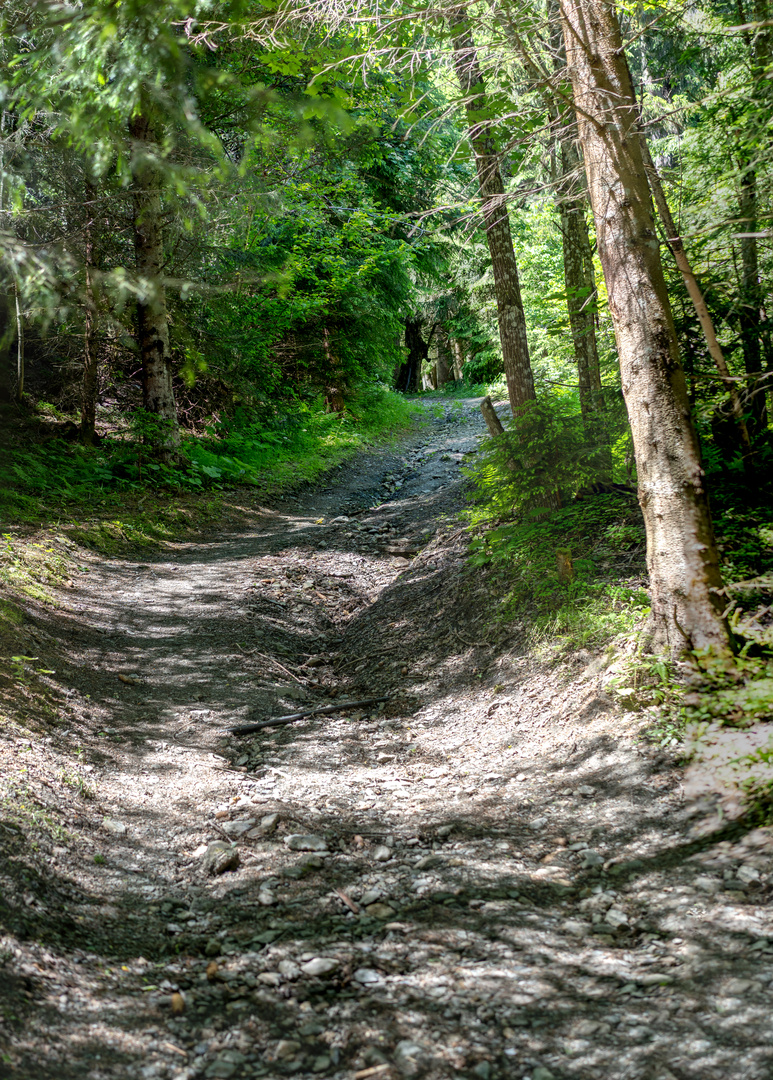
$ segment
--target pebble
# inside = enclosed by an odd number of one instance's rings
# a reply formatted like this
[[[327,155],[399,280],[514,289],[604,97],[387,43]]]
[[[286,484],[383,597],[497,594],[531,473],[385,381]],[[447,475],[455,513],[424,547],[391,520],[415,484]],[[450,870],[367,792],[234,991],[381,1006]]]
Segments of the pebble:
[[[292,1058],[301,1050],[302,1044],[294,1040],[287,1039],[283,1039],[278,1042],[275,1051],[275,1058],[280,1061]]]
[[[127,826],[122,822],[105,817],[102,824],[104,829],[114,835],[125,835],[127,832]]]
[[[309,976],[320,977],[331,974],[339,967],[339,961],[333,958],[327,957],[315,957],[300,965],[300,971]]]
[[[615,928],[627,925],[629,920],[627,914],[619,909],[613,907],[608,910],[605,917],[605,922]]]
[[[278,971],[283,977],[289,980],[297,979],[301,973],[301,968],[298,964],[291,960],[282,960],[278,965]]]
[[[222,824],[222,830],[229,836],[236,838],[245,834],[251,830],[256,824],[255,819],[239,819],[232,821],[227,821]]]
[[[213,841],[207,848],[202,860],[202,866],[205,872],[213,876],[237,869],[240,864],[240,856],[237,848],[224,841]]]
[[[596,789],[589,785],[581,785],[576,788],[576,793],[577,793],[585,797],[590,797],[596,794]]]
[[[548,1069],[542,1066],[538,1066],[532,1070],[532,1080],[555,1080],[554,1074]]]
[[[529,828],[535,831],[541,830],[547,823],[548,819],[544,817],[539,817],[529,822]]]
[[[387,845],[378,845],[373,849],[372,856],[373,860],[377,862],[387,862],[392,856],[392,851]]]
[[[374,969],[364,968],[359,968],[354,973],[352,977],[354,981],[366,985],[376,984],[382,981],[382,977],[380,973]]]
[[[603,865],[604,859],[600,854],[592,850],[587,850],[582,863],[582,869],[593,868]]]
[[[284,842],[286,847],[290,850],[297,851],[322,852],[328,852],[328,843],[324,838],[313,834],[291,834],[286,837]]]
[[[474,1075],[484,1080],[489,1080],[491,1073],[491,1064],[487,1061],[481,1061],[472,1070]]]
[[[387,904],[381,903],[373,903],[366,907],[366,912],[368,916],[380,919],[388,919],[395,915],[395,910]]]

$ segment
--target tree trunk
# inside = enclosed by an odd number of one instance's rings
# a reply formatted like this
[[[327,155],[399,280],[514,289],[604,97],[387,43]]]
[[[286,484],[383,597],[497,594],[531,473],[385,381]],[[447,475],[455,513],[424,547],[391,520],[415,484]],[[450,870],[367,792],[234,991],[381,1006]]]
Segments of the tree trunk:
[[[464,349],[464,345],[460,339],[455,338],[451,340],[451,345],[453,356],[453,373],[456,381],[460,381],[463,377],[463,368],[465,360]]]
[[[762,324],[761,311],[763,295],[760,280],[757,232],[758,228],[758,190],[756,160],[761,151],[763,158],[770,153],[770,145],[763,149],[754,137],[741,147],[739,154],[739,202],[741,265],[741,276],[739,292],[739,320],[744,366],[747,377],[746,406],[750,414],[750,433],[753,439],[767,428],[766,390],[762,369]],[[762,117],[768,120],[773,102],[773,85],[767,75],[770,58],[770,31],[763,27],[752,33],[744,32],[743,36],[750,54],[752,97]],[[769,16],[768,0],[755,0],[755,17],[765,22]],[[737,0],[737,12],[742,25],[747,22],[742,0]]]
[[[743,407],[725,360],[723,352],[717,338],[713,322],[672,216],[658,172],[654,165],[645,136],[641,133],[641,145],[643,160],[658,213],[666,233],[666,241],[672,253],[696,312],[710,354],[729,394],[734,418],[738,427],[744,460],[747,460],[752,451],[750,436],[743,414]]]
[[[405,330],[405,345],[408,350],[409,355],[399,369],[396,385],[398,390],[409,393],[415,393],[419,391],[422,364],[427,359],[432,333],[425,343],[422,334],[422,320],[420,316],[413,316],[406,319]]]
[[[618,347],[623,391],[631,424],[639,482],[639,497],[645,519],[651,606],[648,646],[679,655],[697,649],[727,658],[732,641],[723,614],[723,588],[696,437],[691,418],[675,328],[669,306],[639,138],[637,107],[615,10],[606,0],[563,0],[561,10],[568,69],[572,85],[601,260]]]
[[[95,437],[95,421],[98,386],[98,368],[97,347],[95,338],[96,322],[96,311],[93,284],[94,258],[93,218],[95,199],[95,192],[91,183],[86,182],[86,204],[87,220],[85,228],[84,260],[85,278],[84,319],[84,351],[80,434],[81,440],[85,445],[92,445]]]
[[[504,428],[495,410],[490,396],[486,396],[481,402],[480,406],[483,417],[489,432],[492,438],[496,438],[504,433]]]
[[[571,139],[565,137],[560,140],[562,175],[557,194],[561,225],[565,284],[570,325],[578,372],[581,413],[586,421],[603,409],[600,370],[595,323],[595,285],[591,245],[585,216],[587,203],[584,195],[573,190],[572,178],[581,163],[576,149]]]
[[[529,354],[524,312],[499,159],[493,137],[479,117],[486,104],[486,90],[465,5],[451,10],[448,16],[452,40],[456,73],[465,99],[469,138],[474,154],[482,204],[482,210],[493,271],[501,346],[510,404],[514,414],[526,402],[536,398]]]
[[[150,433],[150,438],[162,460],[171,460],[180,440],[175,399],[172,384],[171,361],[165,292],[162,278],[164,261],[161,175],[153,157],[158,151],[158,134],[149,114],[139,114],[130,121],[130,133],[134,143],[133,179],[134,183],[134,238],[136,270],[142,297],[137,306],[138,340],[143,376],[143,403],[146,410],[159,418],[157,431]]]
[[[12,349],[16,331],[16,323],[14,311],[14,294],[6,288],[0,288],[0,404],[10,404],[14,399],[13,387],[14,383],[14,357]]]
[[[19,296],[18,285],[14,291],[16,330],[16,384],[15,397],[17,402],[22,402],[25,386],[25,365],[24,342],[24,328]]]
[[[448,336],[443,328],[439,327],[437,333],[436,385],[439,388],[452,381],[452,373],[451,371],[452,359]]]

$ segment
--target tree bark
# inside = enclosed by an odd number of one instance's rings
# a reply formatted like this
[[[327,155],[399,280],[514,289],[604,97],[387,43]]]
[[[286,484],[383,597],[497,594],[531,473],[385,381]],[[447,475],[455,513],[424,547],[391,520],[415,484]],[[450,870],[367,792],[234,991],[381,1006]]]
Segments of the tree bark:
[[[412,316],[406,319],[405,330],[405,345],[408,350],[408,356],[399,369],[396,385],[398,390],[409,393],[415,393],[419,391],[422,364],[428,357],[432,331],[427,341],[422,338],[422,320],[420,316]]]
[[[573,189],[572,178],[581,164],[577,151],[571,139],[562,137],[560,143],[562,177],[557,193],[558,207],[561,221],[564,273],[568,312],[575,355],[577,364],[581,413],[586,421],[603,410],[603,402],[595,322],[593,262],[587,223],[585,216],[587,203],[584,193],[579,195]]]
[[[14,290],[16,330],[16,382],[15,397],[17,402],[22,402],[25,386],[25,365],[23,316],[21,311],[18,286]]]
[[[761,311],[763,295],[760,282],[757,232],[758,228],[758,190],[756,158],[761,152],[763,156],[770,153],[770,145],[761,148],[755,139],[752,145],[741,146],[739,153],[739,217],[741,221],[741,279],[739,283],[739,324],[745,372],[747,376],[746,406],[750,414],[750,433],[753,439],[767,428],[766,390],[762,367],[762,324]],[[773,102],[773,85],[767,75],[770,59],[770,34],[768,28],[758,28],[754,34],[745,31],[743,36],[750,54],[752,97],[763,116],[768,120]],[[768,0],[755,0],[755,18],[765,21],[769,16]],[[737,0],[737,12],[742,25],[748,21],[741,0]]]
[[[489,432],[492,438],[496,438],[504,433],[504,428],[495,410],[490,396],[486,396],[481,402],[480,406],[483,417]]]
[[[436,387],[440,388],[451,381],[453,377],[451,372],[452,358],[448,336],[443,328],[439,326],[437,334]]]
[[[145,409],[159,418],[158,431],[150,436],[161,459],[171,460],[180,440],[176,406],[172,383],[171,360],[165,291],[162,277],[164,260],[162,196],[162,179],[153,158],[158,151],[158,133],[151,116],[148,112],[135,115],[130,122],[130,133],[134,143],[133,177],[134,183],[134,238],[136,271],[142,297],[137,306],[138,340],[143,376],[143,402]]]
[[[747,461],[752,451],[750,436],[744,417],[741,400],[729,371],[723,352],[716,336],[714,325],[702,292],[693,271],[671,213],[660,178],[651,156],[646,138],[642,132],[641,145],[643,160],[658,213],[666,233],[666,241],[672,253],[696,312],[710,354],[730,396],[732,410],[739,432],[744,460]]]
[[[14,294],[6,288],[0,288],[0,404],[11,404],[14,399],[14,361],[12,349],[16,331],[16,323],[14,311]]]
[[[614,7],[606,0],[562,0],[561,13],[565,45],[598,241],[620,361],[623,391],[631,424],[639,483],[639,496],[646,527],[651,609],[647,646],[678,656],[693,649],[727,658],[732,644],[728,627],[723,617],[723,588],[696,437],[690,413],[685,380],[665,284],[639,139],[637,105]]]
[[[510,403],[514,415],[524,403],[536,398],[527,340],[526,327],[518,274],[498,153],[491,133],[478,117],[486,105],[486,90],[466,9],[463,5],[452,9],[448,16],[452,40],[455,68],[465,102],[469,138],[474,154],[484,220],[494,279],[501,347]]]
[[[454,338],[450,340],[453,356],[453,373],[456,381],[461,381],[463,374],[463,369],[465,358],[464,345],[460,339]]]
[[[91,183],[86,182],[86,207],[87,219],[85,228],[84,259],[85,281],[84,316],[84,348],[80,437],[84,445],[92,445],[95,437],[95,423],[98,386],[98,368],[97,347],[95,338],[96,320],[96,311],[93,284],[94,260],[94,250],[93,221],[95,191]]]

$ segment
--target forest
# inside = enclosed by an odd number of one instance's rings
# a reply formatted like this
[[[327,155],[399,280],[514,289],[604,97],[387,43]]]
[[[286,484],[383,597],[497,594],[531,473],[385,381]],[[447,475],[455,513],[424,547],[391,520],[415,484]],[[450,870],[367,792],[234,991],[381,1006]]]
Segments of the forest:
[[[685,889],[748,905],[738,924],[763,963],[773,950],[773,927],[742,922],[767,895],[773,817],[773,6],[769,0],[6,0],[0,5],[0,807],[8,846],[0,923],[15,979],[32,1001],[40,947],[61,949],[60,980],[77,944],[152,989],[182,1063],[142,1072],[118,1025],[72,1062],[73,1076],[654,1076],[654,1057],[527,1046],[540,1022],[504,1016],[500,1049],[430,1050],[433,994],[416,990],[420,1019],[389,1030],[392,1050],[367,1051],[368,1037],[304,1031],[337,993],[375,988],[403,959],[360,968],[325,941],[364,918],[363,944],[406,918],[430,950],[436,909],[453,920],[460,895],[482,919],[500,904],[559,905],[612,950],[661,947],[644,875],[698,858]],[[135,910],[114,845],[137,828],[154,850],[142,757],[129,754],[144,708],[159,764],[175,770],[168,716],[208,748],[204,787],[181,781],[178,824],[208,874],[208,890],[263,866],[263,973],[244,983],[238,926],[247,918],[239,891],[225,893],[222,931],[193,871],[145,868],[147,941],[136,947],[87,911],[45,932],[46,911]],[[535,854],[529,880],[419,885],[414,907],[399,901],[399,851],[422,854],[422,870],[470,856],[462,840],[521,851],[518,833],[500,832],[504,789],[471,813],[445,806],[501,780],[536,785],[519,805]],[[85,1038],[75,1006],[47,1029],[50,1052],[22,1034],[30,1014],[0,993],[9,1020],[8,1075],[64,1076],[68,1039]],[[381,807],[404,781],[441,785],[429,806],[396,802],[377,812],[338,789],[375,747]],[[342,913],[311,915],[313,953],[290,911],[339,858]],[[653,806],[615,819],[610,776],[682,791],[679,811]],[[321,720],[345,749],[317,804],[304,786],[334,751],[313,741]],[[672,1057],[662,1079],[726,1076],[730,1041],[701,1065]],[[233,983],[272,1017],[232,1023],[224,987]],[[670,976],[626,995],[647,1027]],[[77,831],[86,869],[70,879],[56,861]],[[569,929],[555,961],[575,1012]],[[757,979],[718,940],[712,964]],[[48,790],[80,800],[55,827]],[[123,810],[115,773],[140,784]],[[476,1026],[451,1002],[449,1032]],[[198,1003],[193,972],[222,993]],[[347,731],[351,719],[373,733],[356,747]],[[307,855],[288,869],[276,843]],[[385,878],[365,877],[361,861],[383,863]],[[192,824],[193,806],[206,805],[209,825]],[[449,717],[442,740],[435,728],[441,702]],[[770,1075],[751,1056],[742,1075]]]

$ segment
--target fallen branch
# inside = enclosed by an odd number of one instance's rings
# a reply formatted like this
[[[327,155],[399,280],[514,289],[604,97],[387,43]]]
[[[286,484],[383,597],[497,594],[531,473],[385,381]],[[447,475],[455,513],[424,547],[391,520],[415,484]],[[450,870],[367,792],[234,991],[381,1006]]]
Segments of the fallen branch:
[[[383,702],[387,700],[387,696],[381,696],[366,699],[342,702],[326,706],[318,707],[260,722],[239,725],[226,729],[226,733],[238,735],[253,733],[266,728],[287,724],[312,716],[331,714],[346,709],[364,706]]]

